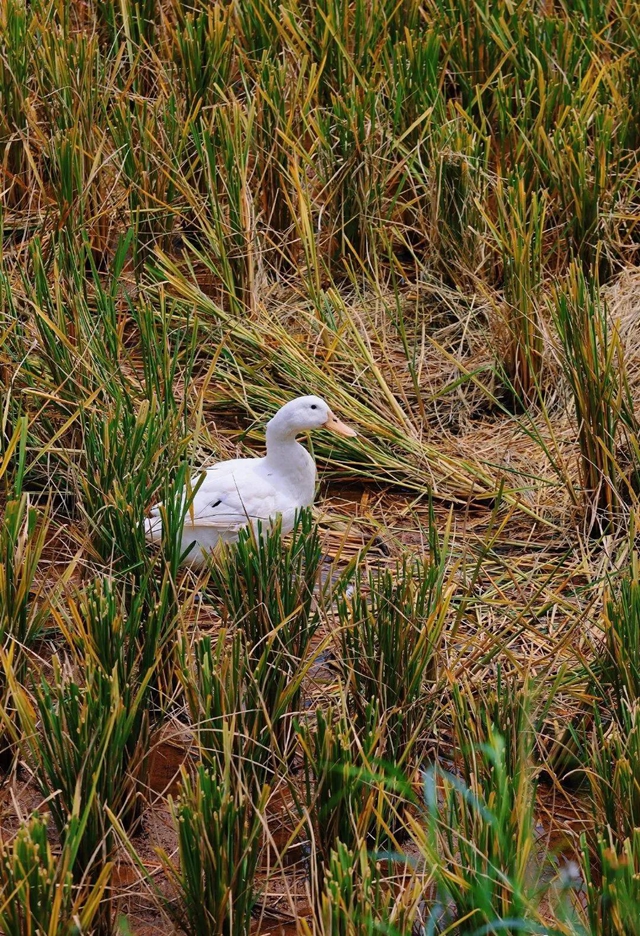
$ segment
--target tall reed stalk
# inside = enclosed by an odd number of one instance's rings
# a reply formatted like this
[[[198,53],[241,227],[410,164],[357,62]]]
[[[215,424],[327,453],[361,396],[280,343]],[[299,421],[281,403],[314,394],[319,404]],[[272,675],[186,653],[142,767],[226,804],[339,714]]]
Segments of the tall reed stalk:
[[[73,862],[70,869],[75,884],[89,882],[95,885],[109,879],[117,843],[108,810],[127,826],[138,812],[140,790],[137,783],[149,755],[148,735],[140,729],[140,718],[146,687],[144,683],[128,700],[118,680],[117,668],[110,674],[87,658],[85,679],[82,683],[63,673],[59,661],[54,658],[51,677],[34,679],[31,698],[17,680],[8,662],[3,660],[5,672],[22,729],[21,748],[33,771],[34,781],[46,801],[64,848],[73,848]],[[100,904],[95,932],[103,936],[111,934],[113,923],[112,892]]]
[[[370,572],[366,580],[356,573],[349,597],[339,596],[337,606],[341,626],[340,643],[345,682],[355,718],[363,717],[374,699],[377,704],[381,723],[384,727],[384,755],[391,763],[408,768],[414,751],[437,706],[432,694],[438,676],[438,656],[453,590],[452,584],[446,582],[447,547],[431,560],[412,560],[404,558],[393,573],[386,569]]]
[[[618,515],[624,487],[616,452],[616,439],[623,409],[623,354],[617,330],[608,320],[607,312],[598,294],[597,283],[589,282],[581,268],[574,262],[569,271],[566,282],[555,290],[553,314],[561,345],[561,364],[572,394],[576,418],[584,505],[589,528],[597,532],[607,528]]]
[[[29,655],[41,634],[50,610],[43,598],[42,586],[37,584],[38,568],[46,542],[49,522],[47,512],[39,512],[30,502],[29,494],[23,492],[28,431],[27,422],[23,416],[17,425],[4,457],[0,461],[0,477],[12,463],[14,470],[7,486],[8,497],[4,504],[4,513],[0,525],[0,652],[2,659],[21,682],[25,681],[28,671]],[[0,762],[4,762],[11,751],[12,742],[19,736],[19,721],[3,665],[0,671],[0,710],[4,716],[0,724]]]
[[[68,936],[77,931],[92,932],[110,869],[107,865],[94,884],[85,883],[75,888],[72,873],[75,854],[81,834],[79,817],[75,814],[69,818],[69,828],[61,854],[55,854],[47,837],[47,821],[37,812],[22,824],[11,842],[0,840],[0,927],[5,936],[23,936],[27,934],[46,934],[50,936]]]
[[[602,684],[613,689],[615,707],[619,714],[626,703],[634,703],[640,699],[640,571],[638,554],[633,550],[627,571],[621,576],[607,596],[604,619],[606,650],[602,677]]]
[[[304,509],[297,514],[289,542],[285,544],[279,521],[270,529],[264,529],[261,524],[240,531],[236,544],[214,556],[210,566],[210,582],[218,595],[223,621],[240,629],[244,634],[248,658],[249,690],[254,706],[263,708],[270,720],[270,744],[275,754],[285,755],[290,743],[292,726],[290,716],[297,713],[300,707],[302,677],[309,665],[309,652],[312,638],[319,624],[318,610],[314,603],[314,592],[318,579],[321,555],[319,535],[310,510]]]
[[[491,730],[486,746],[475,750],[478,769],[469,784],[437,767],[430,768],[425,775],[426,831],[413,825],[437,884],[438,897],[430,912],[432,926],[440,917],[440,923],[456,924],[461,933],[475,933],[480,929],[527,928],[527,921],[536,922],[535,897],[537,886],[534,865],[533,805],[535,788],[527,752],[510,770],[505,755],[505,745],[500,735]]]
[[[180,867],[177,871],[167,855],[162,855],[164,867],[177,888],[179,897],[178,902],[167,902],[167,907],[181,930],[189,936],[219,936],[222,932],[234,936],[249,936],[252,910],[257,896],[255,877],[261,849],[262,814],[268,797],[268,787],[264,788],[255,804],[240,778],[231,771],[228,763],[223,772],[200,765],[193,779],[184,773],[179,798],[170,804],[177,829]]]
[[[498,224],[495,234],[502,257],[505,310],[506,342],[504,365],[515,403],[526,405],[536,401],[541,391],[541,376],[543,357],[543,341],[539,315],[539,307],[543,265],[543,240],[546,211],[546,200],[535,192],[528,197],[524,176],[520,174],[515,176],[505,185],[499,182],[497,192],[499,209]]]

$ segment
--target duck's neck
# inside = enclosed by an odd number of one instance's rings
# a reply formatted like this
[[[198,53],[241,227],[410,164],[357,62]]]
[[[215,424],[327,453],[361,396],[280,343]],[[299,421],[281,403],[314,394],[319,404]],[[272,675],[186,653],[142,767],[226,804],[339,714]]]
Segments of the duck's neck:
[[[266,458],[271,463],[286,464],[297,461],[302,453],[307,454],[305,449],[295,440],[296,433],[287,426],[280,425],[276,419],[272,419],[266,426]]]
[[[315,480],[315,465],[310,455],[304,446],[297,442],[295,438],[296,433],[285,425],[279,425],[277,420],[273,419],[267,424],[266,433],[266,461],[269,466],[277,469],[280,475],[290,478],[292,483],[298,485],[303,479],[313,487]]]

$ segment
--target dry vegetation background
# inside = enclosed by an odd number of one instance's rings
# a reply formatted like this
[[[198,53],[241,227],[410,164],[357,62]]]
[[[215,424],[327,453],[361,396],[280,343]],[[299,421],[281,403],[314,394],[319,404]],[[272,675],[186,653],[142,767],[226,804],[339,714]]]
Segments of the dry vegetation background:
[[[330,935],[556,933],[566,936],[637,936],[640,929],[640,584],[635,542],[640,476],[640,277],[635,269],[640,241],[640,6],[630,0],[283,0],[5,0],[0,6],[0,381],[0,750],[0,931],[8,936],[182,932],[195,936],[279,932]],[[320,477],[318,503],[284,542],[278,532],[215,557],[199,579],[179,568],[179,508],[168,510],[161,550],[148,551],[141,522],[152,503],[171,500],[194,466],[262,450],[264,422],[291,396],[314,392],[360,431],[356,439],[310,438]]]

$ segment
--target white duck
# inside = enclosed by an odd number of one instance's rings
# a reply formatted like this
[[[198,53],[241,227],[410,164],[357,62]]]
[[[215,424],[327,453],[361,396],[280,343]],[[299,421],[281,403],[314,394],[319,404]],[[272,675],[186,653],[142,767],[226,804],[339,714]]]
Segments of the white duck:
[[[191,548],[184,561],[194,566],[201,566],[205,562],[204,553],[210,552],[219,541],[232,542],[236,540],[239,529],[258,520],[265,522],[281,514],[283,533],[292,530],[296,509],[312,505],[315,491],[316,468],[313,458],[295,438],[299,433],[323,427],[341,436],[354,437],[357,432],[336,418],[324,400],[316,396],[304,396],[290,401],[281,407],[266,427],[266,453],[264,457],[235,459],[221,462],[206,470],[205,477],[195,495],[186,516],[182,534],[181,552]],[[162,527],[161,513],[159,504],[151,510],[145,529],[147,540],[156,543],[161,539]],[[198,484],[201,474],[191,479],[192,489]]]

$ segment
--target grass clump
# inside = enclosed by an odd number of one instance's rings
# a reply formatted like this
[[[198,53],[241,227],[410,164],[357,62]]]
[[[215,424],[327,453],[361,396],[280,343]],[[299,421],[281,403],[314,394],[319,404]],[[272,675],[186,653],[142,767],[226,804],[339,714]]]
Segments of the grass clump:
[[[461,933],[474,933],[481,929],[527,928],[527,921],[536,922],[535,898],[537,887],[534,859],[533,815],[534,789],[530,764],[523,759],[510,770],[506,756],[504,739],[492,729],[486,745],[475,749],[477,771],[468,783],[435,767],[425,773],[425,799],[428,812],[427,831],[420,838],[437,885],[438,896],[431,910],[432,926],[440,916]],[[442,796],[442,809],[437,803]]]
[[[40,679],[32,685],[33,702],[7,666],[5,670],[23,733],[21,743],[36,784],[47,803],[64,848],[73,846],[73,864],[69,867],[74,883],[108,881],[117,843],[108,809],[124,824],[129,824],[139,811],[137,780],[149,754],[145,733],[135,734],[140,728],[138,717],[144,691],[144,686],[125,704],[116,669],[110,674],[88,661],[83,683],[63,673],[59,661],[54,658],[51,680]],[[106,898],[100,905],[95,931],[107,934],[112,931],[112,901]]]
[[[392,934],[406,932],[410,929],[415,909],[394,899],[393,889],[386,883],[380,867],[364,846],[353,852],[340,842],[331,854],[327,871],[317,920],[314,932],[323,936],[353,936],[377,933],[381,928]]]
[[[543,353],[543,338],[538,305],[541,291],[543,243],[545,222],[546,200],[535,192],[528,198],[524,176],[517,175],[503,184],[499,181],[497,193],[500,208],[497,228],[495,235],[501,251],[504,281],[503,286],[505,306],[506,345],[503,361],[506,374],[516,405],[527,405],[537,401],[541,388]]]
[[[366,713],[367,725],[353,723],[344,711],[316,711],[316,725],[299,725],[298,733],[303,759],[304,781],[301,812],[309,817],[313,840],[317,857],[321,859],[323,868],[328,868],[332,852],[340,843],[348,849],[354,848],[362,841],[374,843],[380,834],[380,823],[376,813],[377,800],[383,793],[384,777],[376,759],[380,749],[380,736],[377,706],[372,703]]]
[[[639,822],[640,790],[637,777],[640,764],[639,662],[638,575],[637,554],[632,550],[629,564],[623,570],[614,588],[605,595],[604,622],[605,640],[596,683],[597,703],[594,708],[588,776],[596,812],[597,834],[621,846],[631,837]]]
[[[606,529],[619,514],[626,486],[617,456],[616,441],[624,411],[624,362],[618,334],[609,321],[594,283],[588,281],[580,267],[575,263],[570,269],[565,286],[556,292],[554,318],[562,346],[562,366],[572,394],[577,423],[583,497],[588,526],[597,532]]]
[[[240,626],[252,651],[259,652],[261,643],[282,624],[287,625],[279,643],[299,659],[303,658],[318,625],[318,617],[313,605],[314,590],[318,577],[321,554],[319,535],[310,510],[304,509],[297,514],[289,542],[285,544],[280,521],[268,530],[259,524],[257,530],[245,529],[239,531],[238,540],[221,559],[220,563],[212,562],[210,583],[219,596],[224,619]]]
[[[622,705],[636,702],[640,697],[640,582],[637,552],[633,551],[628,569],[620,578],[605,604],[604,626],[606,647],[602,678],[603,687],[610,686],[614,697],[616,710],[620,713]]]
[[[191,935],[228,933],[232,936],[248,936],[251,922],[251,912],[256,900],[255,875],[261,847],[262,813],[268,796],[268,788],[264,788],[255,804],[228,761],[224,774],[200,764],[193,779],[184,774],[179,798],[172,805],[172,813],[177,827],[180,867],[177,871],[167,856],[163,855],[163,865],[177,886],[179,894],[179,905],[168,904],[171,914],[183,932]]]
[[[47,838],[47,821],[35,812],[19,829],[11,842],[0,841],[0,878],[2,898],[0,904],[0,926],[5,936],[22,936],[26,933],[45,933],[49,936],[71,936],[79,931],[90,932],[97,915],[109,874],[109,865],[105,867],[95,883],[75,887],[72,870],[81,832],[79,819],[75,815],[71,820],[62,855],[55,855]]]
[[[294,678],[293,685],[285,687],[275,701],[275,709],[270,709],[261,694],[259,680],[262,670],[255,677],[242,632],[230,635],[223,629],[213,644],[210,637],[204,637],[195,645],[193,657],[187,653],[183,645],[181,656],[181,678],[202,762],[213,770],[221,770],[230,758],[234,771],[251,789],[254,780],[259,790],[273,774],[279,762],[280,750],[273,732],[273,725],[292,710],[291,698],[299,696],[299,681]]]
[[[588,933],[599,936],[635,936],[640,930],[636,911],[637,903],[640,898],[639,885],[640,832],[636,827],[630,838],[626,838],[622,844],[616,846],[604,834],[598,837],[596,852],[601,881],[597,883],[591,869],[591,855],[584,842],[584,866],[587,898]]]
[[[28,670],[29,655],[42,631],[49,610],[38,606],[31,593],[35,586],[36,573],[47,535],[47,522],[30,503],[27,495],[23,494],[19,498],[7,501],[0,531],[0,653],[19,681],[24,681]],[[0,707],[8,718],[0,728],[0,759],[5,761],[13,741],[19,735],[15,707],[10,698],[10,688],[3,669],[0,673]]]
[[[640,784],[638,780],[640,764],[640,709],[638,701],[623,702],[615,718],[608,723],[596,712],[593,734],[589,778],[598,822],[607,835],[622,843],[638,825],[640,813]]]
[[[402,560],[393,573],[387,569],[370,572],[366,581],[357,573],[350,588],[351,597],[339,596],[337,605],[340,624],[340,645],[345,684],[356,722],[366,720],[366,712],[375,704],[384,732],[384,739],[380,753],[391,763],[408,770],[414,749],[438,707],[432,695],[438,677],[437,662],[450,603],[455,587],[451,581],[446,581],[446,548],[432,560]]]
[[[308,665],[311,641],[319,623],[319,615],[314,603],[314,590],[318,580],[321,555],[319,536],[310,511],[305,509],[297,515],[289,542],[285,545],[279,522],[270,530],[263,530],[259,523],[256,532],[251,528],[239,531],[238,542],[210,563],[210,583],[217,593],[224,621],[240,629],[244,636],[247,658],[248,688],[253,708],[262,710],[269,722],[270,746],[283,757],[289,748],[292,725],[289,715],[298,713],[300,706],[302,677]]]

